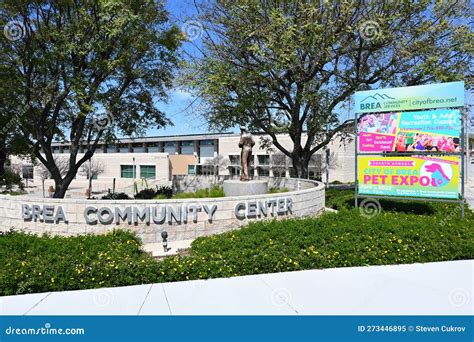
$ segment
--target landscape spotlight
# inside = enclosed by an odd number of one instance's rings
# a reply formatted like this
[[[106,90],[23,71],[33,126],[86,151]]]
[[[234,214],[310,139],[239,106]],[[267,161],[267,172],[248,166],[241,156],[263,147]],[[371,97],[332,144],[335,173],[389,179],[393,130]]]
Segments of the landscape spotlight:
[[[161,236],[163,240],[163,244],[164,252],[167,252],[168,250],[168,242],[167,244],[168,233],[166,231],[162,231],[164,232],[161,232]]]

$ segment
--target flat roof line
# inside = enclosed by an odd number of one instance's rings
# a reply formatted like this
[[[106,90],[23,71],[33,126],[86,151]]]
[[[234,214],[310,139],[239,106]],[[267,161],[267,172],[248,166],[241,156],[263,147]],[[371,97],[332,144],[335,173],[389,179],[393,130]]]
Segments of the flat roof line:
[[[222,137],[226,137],[239,136],[241,133],[227,132],[220,133],[213,133],[191,134],[176,135],[160,136],[142,137],[128,138],[126,137],[118,138],[114,141],[110,142],[111,144],[116,143],[122,143],[145,142],[163,142],[176,141],[199,140],[205,140]],[[67,146],[71,143],[67,142],[53,142],[51,146]],[[265,132],[251,132],[255,136],[267,135]],[[277,135],[288,135],[285,133],[277,133]],[[99,144],[105,144],[105,141],[100,141]]]
[[[228,132],[224,132],[220,133],[213,133],[191,134],[173,135],[161,136],[139,137],[121,137],[110,143],[133,142],[155,142],[175,140],[177,141],[190,140],[206,140],[210,138],[225,137],[235,135],[239,135],[238,133]],[[69,145],[69,142],[53,142],[51,146],[56,146]],[[100,141],[99,144],[103,144],[107,142],[104,141]]]

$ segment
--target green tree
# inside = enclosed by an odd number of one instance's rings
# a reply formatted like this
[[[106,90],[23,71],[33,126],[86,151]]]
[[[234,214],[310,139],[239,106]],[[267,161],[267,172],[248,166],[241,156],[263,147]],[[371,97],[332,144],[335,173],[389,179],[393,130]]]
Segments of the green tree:
[[[16,100],[10,96],[10,81],[7,74],[4,70],[4,65],[3,62],[0,66],[0,181],[5,176],[5,166],[9,155],[11,154],[28,156],[31,153],[25,140],[21,135],[18,124],[18,116],[12,115],[15,111]],[[0,50],[0,61],[4,60],[3,56]]]
[[[46,166],[55,182],[54,197],[62,198],[81,165],[93,156],[99,141],[113,139],[115,134],[130,135],[141,133],[150,126],[161,127],[171,123],[155,105],[157,101],[166,98],[166,91],[172,84],[173,72],[178,62],[177,52],[183,36],[175,26],[171,25],[163,1],[133,0],[88,0],[66,1],[40,0],[4,0],[0,12],[0,22],[5,25],[5,36],[0,39],[1,70],[9,79],[8,90],[1,93],[14,101],[8,108],[1,107],[0,111],[8,110],[6,116],[17,117],[18,127],[35,157]],[[66,141],[70,143],[67,174],[62,175],[55,163],[51,145],[55,141]]]
[[[466,75],[472,75],[473,32],[468,23],[472,11],[468,1],[333,1],[223,0],[202,5],[199,19],[205,28],[201,57],[191,63],[185,77],[192,81],[191,88],[201,98],[205,108],[204,115],[215,129],[224,129],[242,124],[268,134],[273,145],[291,159],[296,176],[306,178],[308,174],[308,164],[313,154],[323,148],[334,137],[353,126],[353,120],[343,122],[337,113],[355,91],[386,86],[404,86],[466,79]],[[288,133],[293,143],[292,149],[285,148],[279,141],[278,133]]]

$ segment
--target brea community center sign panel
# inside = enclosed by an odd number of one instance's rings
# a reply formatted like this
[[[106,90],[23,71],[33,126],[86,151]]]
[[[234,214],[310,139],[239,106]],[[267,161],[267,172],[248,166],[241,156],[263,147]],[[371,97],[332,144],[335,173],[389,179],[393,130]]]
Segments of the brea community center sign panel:
[[[392,88],[358,92],[354,95],[357,121],[356,178],[356,196],[377,196],[460,200],[460,176],[462,179],[462,116],[459,107],[464,106],[464,81],[447,83],[399,88]]]
[[[380,89],[356,92],[354,95],[355,107],[357,113],[370,113],[427,109],[458,107],[464,106],[464,81],[454,82],[436,84],[405,87]]]

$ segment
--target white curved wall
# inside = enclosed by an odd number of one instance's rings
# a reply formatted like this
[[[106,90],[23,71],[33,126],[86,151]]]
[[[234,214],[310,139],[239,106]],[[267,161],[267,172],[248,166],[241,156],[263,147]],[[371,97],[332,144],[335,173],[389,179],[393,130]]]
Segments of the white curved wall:
[[[168,200],[104,200],[32,198],[24,196],[0,195],[0,230],[6,231],[11,228],[39,234],[48,233],[69,236],[89,233],[102,234],[115,228],[129,229],[137,233],[144,243],[161,242],[161,231],[167,231],[170,241],[193,239],[199,237],[228,231],[255,220],[295,217],[317,216],[323,211],[325,204],[325,192],[323,183],[308,180],[285,178],[269,179],[270,186],[277,184],[281,187],[290,188],[290,192],[275,194],[255,195],[217,198]]]

